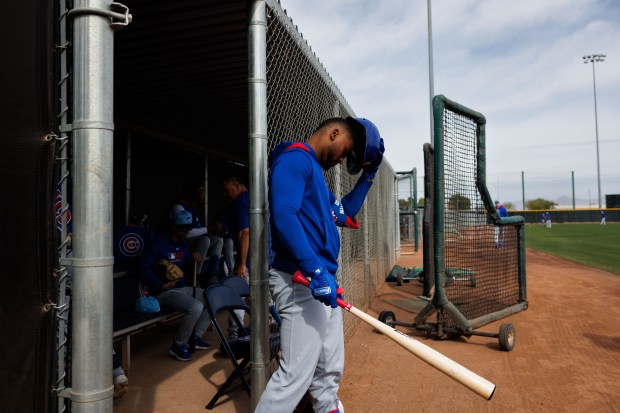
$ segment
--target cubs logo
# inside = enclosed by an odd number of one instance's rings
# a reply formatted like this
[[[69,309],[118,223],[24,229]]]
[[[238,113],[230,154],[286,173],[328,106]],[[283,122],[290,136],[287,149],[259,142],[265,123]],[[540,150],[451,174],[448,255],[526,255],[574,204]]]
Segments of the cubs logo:
[[[119,241],[119,249],[122,254],[129,257],[133,257],[137,256],[141,254],[144,248],[144,242],[141,236],[135,233],[126,233]]]
[[[57,191],[57,194],[54,207],[58,230],[61,230],[62,224],[62,197],[60,191]],[[66,219],[67,225],[71,222],[72,217],[71,210],[70,208],[67,208],[65,215],[66,215]]]

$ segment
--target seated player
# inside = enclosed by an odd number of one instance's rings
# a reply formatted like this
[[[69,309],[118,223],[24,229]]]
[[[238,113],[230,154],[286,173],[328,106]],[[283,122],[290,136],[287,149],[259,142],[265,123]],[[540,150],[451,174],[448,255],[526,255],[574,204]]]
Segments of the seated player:
[[[199,218],[198,207],[204,204],[205,194],[205,189],[204,185],[197,185],[188,184],[185,188],[182,195],[174,202],[170,209],[169,216],[170,220],[178,212],[184,210],[192,214],[192,227],[185,238],[190,251],[199,253],[202,258],[197,268],[198,278],[200,284],[204,289],[210,284],[216,282],[220,265],[220,259],[222,252],[224,241],[222,238],[214,234],[209,233],[208,228],[202,225]],[[204,268],[204,262],[209,259],[208,268]]]
[[[176,311],[185,312],[169,353],[179,361],[189,361],[192,357],[189,351],[190,340],[194,340],[195,348],[201,350],[209,349],[211,344],[203,340],[203,336],[211,322],[204,300],[204,290],[200,288],[193,289],[187,285],[183,277],[175,281],[170,281],[157,275],[154,270],[155,264],[160,260],[164,259],[184,270],[185,275],[189,273],[194,265],[194,261],[201,262],[202,258],[198,253],[191,254],[185,242],[188,233],[194,226],[192,214],[182,209],[174,214],[170,230],[157,237],[143,257],[139,267],[142,280],[146,284],[149,294],[155,296],[161,305],[167,306]],[[195,327],[195,336],[192,337],[192,332]]]

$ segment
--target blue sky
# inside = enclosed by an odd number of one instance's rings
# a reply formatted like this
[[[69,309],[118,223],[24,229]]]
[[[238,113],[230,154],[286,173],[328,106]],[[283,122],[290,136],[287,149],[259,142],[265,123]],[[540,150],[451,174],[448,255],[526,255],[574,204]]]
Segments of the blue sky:
[[[556,199],[562,196],[572,197],[571,170],[575,176],[575,197],[584,201],[581,206],[598,206],[596,147],[592,64],[583,64],[582,55],[607,54],[604,62],[595,64],[602,196],[620,193],[620,0],[433,0],[432,5],[434,91],[484,114],[487,120],[487,185],[493,197],[521,205],[521,171],[525,177],[525,199]],[[422,145],[430,139],[427,0],[281,0],[281,4],[315,52],[358,116],[367,117],[377,124],[386,142],[386,157],[396,171],[418,169],[418,187],[421,192],[423,170]]]

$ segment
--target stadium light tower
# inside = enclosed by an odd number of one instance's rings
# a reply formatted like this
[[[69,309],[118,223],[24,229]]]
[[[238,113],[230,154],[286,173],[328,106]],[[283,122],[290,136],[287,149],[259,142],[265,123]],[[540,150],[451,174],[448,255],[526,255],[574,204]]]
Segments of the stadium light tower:
[[[600,178],[600,170],[599,147],[598,131],[597,108],[596,90],[595,69],[595,62],[603,62],[606,56],[602,54],[595,54],[591,55],[583,56],[583,63],[585,64],[592,63],[593,73],[594,100],[595,116],[596,149],[597,163],[597,173],[598,195],[598,207],[601,208],[602,206],[601,183]]]
[[[433,57],[432,27],[432,21],[431,0],[427,0],[427,5],[428,47],[429,73],[429,90],[430,100],[429,104],[430,110],[430,127],[431,131],[430,136],[430,143],[434,145],[434,124],[433,107],[432,102],[434,95],[434,80]]]

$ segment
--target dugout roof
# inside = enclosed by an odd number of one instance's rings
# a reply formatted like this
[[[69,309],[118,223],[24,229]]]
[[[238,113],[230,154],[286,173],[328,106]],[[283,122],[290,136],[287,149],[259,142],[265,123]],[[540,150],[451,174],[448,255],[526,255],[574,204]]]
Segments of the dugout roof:
[[[145,134],[176,141],[183,141],[214,153],[222,153],[242,161],[247,159],[248,69],[247,23],[250,0],[185,0],[181,1],[147,0],[127,0],[123,3],[128,6],[134,21],[115,35],[115,124],[121,128],[140,131]]]

